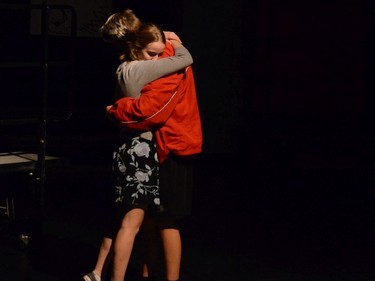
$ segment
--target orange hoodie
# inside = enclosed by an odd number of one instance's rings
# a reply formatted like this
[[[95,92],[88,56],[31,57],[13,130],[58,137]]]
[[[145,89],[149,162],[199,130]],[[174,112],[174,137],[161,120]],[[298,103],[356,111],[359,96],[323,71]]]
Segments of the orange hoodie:
[[[146,85],[143,89],[141,95],[138,99],[126,97],[118,100],[108,112],[110,118],[116,122],[121,126],[134,131],[146,131],[150,130],[154,131],[155,135],[160,163],[164,162],[170,153],[180,156],[186,156],[200,153],[202,150],[202,132],[201,123],[192,68],[188,67],[185,71],[169,75],[158,79]],[[173,54],[168,43],[163,55],[169,55]]]

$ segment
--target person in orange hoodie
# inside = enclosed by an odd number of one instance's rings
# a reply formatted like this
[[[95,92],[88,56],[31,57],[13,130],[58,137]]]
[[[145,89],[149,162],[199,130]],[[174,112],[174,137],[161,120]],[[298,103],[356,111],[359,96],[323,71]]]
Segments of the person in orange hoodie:
[[[181,257],[181,239],[178,227],[177,220],[190,214],[191,207],[192,171],[192,160],[194,156],[202,152],[202,131],[193,72],[190,65],[184,71],[160,78],[148,84],[142,89],[141,96],[137,99],[125,97],[120,99],[113,105],[107,107],[108,116],[121,127],[134,131],[145,131],[152,130],[155,136],[160,163],[160,197],[162,213],[154,216],[152,220],[160,231],[165,253],[167,270],[167,280],[178,280],[179,276]]]

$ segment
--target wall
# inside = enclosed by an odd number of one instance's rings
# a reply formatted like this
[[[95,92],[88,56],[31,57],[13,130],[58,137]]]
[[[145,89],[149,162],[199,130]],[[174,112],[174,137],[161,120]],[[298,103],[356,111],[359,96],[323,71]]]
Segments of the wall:
[[[241,86],[241,63],[242,57],[250,54],[241,54],[241,46],[242,42],[241,35],[245,27],[241,25],[242,18],[241,11],[242,5],[240,1],[235,1],[230,4],[222,2],[185,1],[184,12],[184,42],[191,52],[194,58],[194,69],[203,125],[204,139],[204,151],[208,153],[224,153],[233,152],[237,144],[236,136],[243,125],[240,109],[243,102],[243,90]]]

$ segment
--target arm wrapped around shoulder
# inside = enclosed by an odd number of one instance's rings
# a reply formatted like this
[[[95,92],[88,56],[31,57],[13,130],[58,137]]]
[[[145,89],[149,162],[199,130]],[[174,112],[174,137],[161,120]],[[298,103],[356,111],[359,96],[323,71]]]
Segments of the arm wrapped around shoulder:
[[[181,91],[179,91],[179,86],[185,74],[181,72],[166,76],[150,83],[143,88],[141,95],[138,99],[134,98],[126,97],[119,99],[114,105],[107,108],[107,111],[109,118],[120,126],[132,130],[139,130],[143,131],[156,129],[163,125],[170,116],[179,102]]]

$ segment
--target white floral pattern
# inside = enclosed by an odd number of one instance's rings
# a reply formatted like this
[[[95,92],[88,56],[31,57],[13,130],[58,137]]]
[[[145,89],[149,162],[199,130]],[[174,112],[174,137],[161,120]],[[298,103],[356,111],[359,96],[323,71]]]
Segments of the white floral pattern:
[[[114,183],[115,203],[129,205],[147,205],[152,204],[158,206],[160,205],[159,190],[159,163],[156,149],[156,145],[154,141],[136,137],[121,145],[113,155],[113,167]]]

